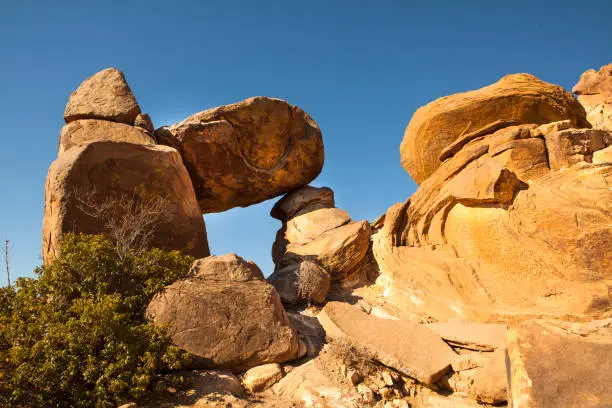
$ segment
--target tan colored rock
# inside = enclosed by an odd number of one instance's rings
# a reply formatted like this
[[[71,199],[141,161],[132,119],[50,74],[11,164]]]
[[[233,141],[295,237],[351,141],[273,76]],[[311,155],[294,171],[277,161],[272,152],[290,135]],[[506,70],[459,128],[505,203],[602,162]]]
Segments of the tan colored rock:
[[[505,324],[493,324],[477,323],[471,322],[467,323],[459,321],[451,321],[447,322],[431,323],[426,326],[442,337],[445,341],[453,346],[471,350],[491,352],[500,349],[505,349],[506,345],[506,333],[507,329]]]
[[[238,377],[229,371],[209,370],[192,370],[188,371],[181,371],[177,373],[191,382],[190,389],[195,391],[193,398],[201,397],[207,395],[232,395],[236,397],[244,397],[245,392]]]
[[[64,113],[64,120],[68,123],[81,119],[99,119],[132,125],[136,117],[140,112],[140,108],[122,72],[114,68],[108,68],[99,72],[82,82],[76,90],[71,94]]]
[[[330,288],[330,276],[328,272],[312,261],[304,260],[276,269],[266,280],[277,289],[283,303],[288,304],[296,304],[302,301],[307,301],[316,304],[324,303],[328,292]]]
[[[431,384],[437,381],[449,368],[456,355],[449,346],[445,344],[439,336],[425,326],[406,321],[385,320],[366,314],[356,307],[340,302],[329,302],[317,317],[331,339],[348,338],[375,360],[425,384]]]
[[[612,145],[604,149],[596,151],[593,153],[592,162],[595,164],[612,164]]]
[[[612,369],[612,334],[611,319],[598,322],[581,335],[573,333],[580,324],[540,320],[531,320],[509,330],[508,335],[508,348],[511,377],[511,400],[508,406],[536,408],[553,407],[559,408],[572,407],[609,407],[612,403],[612,388],[610,388],[610,373]]]
[[[477,90],[457,94],[441,98],[417,110],[406,130],[400,149],[403,167],[419,185],[441,165],[440,158],[442,151],[461,138],[463,144],[507,126],[522,124],[543,124],[563,120],[570,120],[575,127],[588,127],[584,110],[571,94],[560,87],[547,83],[527,74],[507,75],[494,84]],[[456,144],[452,154],[461,149],[462,145]]]
[[[329,187],[319,187],[305,186],[287,194],[278,201],[273,207],[270,213],[271,216],[282,221],[286,221],[294,217],[299,213],[306,212],[302,210],[311,210],[322,208],[332,208],[335,206],[334,193]]]
[[[242,282],[257,279],[264,280],[263,274],[259,268],[254,262],[245,260],[239,256],[233,253],[219,256],[211,256],[194,261],[191,267],[190,273],[197,278],[216,280],[228,280]]]
[[[150,117],[147,113],[142,113],[138,115],[137,116],[134,121],[134,125],[135,127],[139,127],[153,134],[155,130],[152,121]]]
[[[291,218],[287,223],[286,227],[285,238],[289,243],[296,244],[305,244],[314,240],[326,232],[346,224],[351,221],[350,215],[345,211],[338,208],[322,208]]]
[[[321,133],[316,123],[301,109],[282,100],[264,97],[255,97],[236,103],[193,114],[178,124],[155,131],[159,142],[178,148],[192,179],[200,206],[203,213],[218,212],[235,207],[252,205],[280,195],[305,185],[317,177],[323,167],[324,151]]]
[[[244,374],[243,383],[246,389],[253,393],[258,393],[263,391],[275,384],[281,379],[283,378],[284,374],[282,369],[279,364],[273,363],[271,364],[267,364],[251,368]]]
[[[506,368],[506,349],[504,348],[492,353],[479,353],[479,359],[478,366],[472,369],[456,372],[449,378],[449,384],[453,391],[463,393],[469,397],[477,401],[490,404],[499,404],[508,401],[508,388]]]
[[[300,259],[313,260],[330,274],[332,281],[341,279],[351,274],[362,265],[364,259],[370,243],[371,228],[366,220],[360,222],[353,222],[329,231],[323,234],[316,239],[304,245],[292,244],[287,245],[286,252],[286,257],[290,259]]]
[[[167,250],[176,249],[196,257],[209,256],[209,251],[205,227],[188,174],[177,151],[165,146],[153,146],[103,141],[75,147],[61,155],[50,167],[45,188],[45,210],[43,224],[43,258],[46,265],[50,264],[58,253],[63,234],[68,232],[105,233],[107,220],[91,216],[87,208],[107,203],[114,205],[119,200],[125,199],[139,201],[157,198],[162,199],[161,216],[150,245]],[[91,201],[84,206],[83,200]]]
[[[568,167],[580,162],[592,162],[592,157],[595,151],[601,150],[612,144],[612,135],[605,131],[596,129],[569,129],[545,135],[547,151],[548,150],[549,163],[552,170],[558,170],[564,167]]]
[[[612,131],[612,63],[601,67],[598,71],[591,69],[583,73],[579,81],[574,87],[572,92],[578,95],[578,99],[585,109],[587,113],[587,118],[594,128]]]
[[[153,138],[140,128],[124,124],[102,120],[90,119],[82,119],[73,121],[64,126],[60,133],[59,151],[58,155],[73,147],[97,141],[104,141],[125,142],[146,145],[152,145],[156,144]]]
[[[192,364],[193,368],[219,368],[238,371],[269,363],[282,363],[296,358],[298,350],[298,340],[295,330],[291,327],[276,290],[265,282],[257,279],[243,282],[213,280],[205,278],[193,277],[177,281],[155,296],[148,306],[146,315],[157,324],[165,324],[174,344],[194,356]]]

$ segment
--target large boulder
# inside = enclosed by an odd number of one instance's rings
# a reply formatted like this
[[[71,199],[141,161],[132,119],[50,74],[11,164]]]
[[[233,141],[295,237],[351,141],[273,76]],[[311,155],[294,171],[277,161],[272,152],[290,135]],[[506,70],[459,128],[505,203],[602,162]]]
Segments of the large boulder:
[[[268,363],[280,363],[297,358],[298,342],[296,331],[291,327],[276,290],[264,281],[257,279],[242,282],[229,280],[215,280],[195,276],[175,282],[153,298],[147,309],[147,316],[157,324],[166,324],[173,344],[190,353],[194,358],[192,362],[192,368],[222,368],[238,372],[245,369]]]
[[[209,255],[205,225],[197,204],[194,191],[187,172],[177,151],[169,147],[106,141],[101,141],[74,147],[62,154],[50,167],[45,187],[45,208],[43,224],[43,257],[45,264],[51,263],[59,251],[62,235],[67,232],[98,233],[107,233],[109,220],[100,209],[109,206],[120,211],[125,211],[156,199],[159,206],[149,217],[158,217],[150,245],[167,250],[178,250],[197,257],[204,257]],[[145,224],[152,220],[142,220]]]
[[[84,119],[73,121],[64,126],[60,133],[59,149],[58,155],[73,147],[97,141],[106,141],[125,142],[146,145],[152,145],[156,144],[152,136],[141,128],[126,124],[94,119]]]
[[[199,112],[172,126],[158,129],[156,135],[159,142],[175,147],[180,151],[193,181],[201,211],[205,213],[218,212],[239,206],[245,207],[285,193],[307,184],[319,175],[323,165],[324,153],[321,133],[316,123],[301,109],[282,100],[264,97],[254,97],[237,103]]]
[[[333,339],[347,339],[377,361],[425,384],[433,384],[443,375],[448,372],[456,355],[450,347],[435,333],[425,326],[407,321],[382,319],[365,313],[356,307],[340,302],[329,302],[317,316],[327,335]]]
[[[576,127],[590,127],[586,121],[584,108],[575,100],[571,94],[558,86],[547,83],[529,74],[507,75],[494,84],[480,89],[440,98],[417,110],[406,129],[400,149],[402,165],[415,181],[420,184],[440,166],[441,162],[460,149],[461,145],[499,129],[510,125],[527,124],[542,124],[567,119]]]
[[[99,119],[132,125],[140,112],[140,108],[122,72],[114,68],[108,68],[97,73],[80,84],[78,88],[72,93],[65,109],[64,118],[67,123],[82,119]]]
[[[509,406],[537,408],[554,407],[560,408],[579,407],[608,407],[612,405],[612,389],[610,385],[610,374],[612,367],[612,319],[582,323],[571,323],[547,320],[531,320],[512,328],[508,333],[508,361],[510,373],[511,399]]]
[[[612,131],[612,63],[601,67],[598,71],[591,69],[583,73],[579,81],[574,87],[572,92],[578,95],[578,100],[584,107],[587,113],[587,118],[594,128]]]
[[[243,282],[255,279],[264,280],[263,274],[259,268],[254,262],[245,260],[241,257],[235,254],[227,254],[218,256],[211,256],[194,261],[189,272],[197,277],[214,280],[230,280]]]
[[[289,193],[282,197],[272,208],[270,214],[272,217],[284,222],[301,214],[324,208],[333,208],[335,205],[334,191],[327,187],[319,187],[305,186]]]

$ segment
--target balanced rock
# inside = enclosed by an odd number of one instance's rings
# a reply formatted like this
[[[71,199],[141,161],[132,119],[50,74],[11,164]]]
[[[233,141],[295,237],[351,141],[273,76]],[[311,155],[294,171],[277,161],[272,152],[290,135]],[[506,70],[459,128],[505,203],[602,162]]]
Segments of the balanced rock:
[[[571,94],[560,87],[547,83],[527,74],[516,74],[503,77],[495,84],[476,90],[457,94],[441,98],[417,110],[406,129],[400,149],[402,165],[415,181],[420,184],[434,172],[448,155],[460,149],[461,145],[506,126],[522,124],[542,124],[567,119],[576,127],[590,127],[584,118],[584,108],[573,98]],[[443,151],[452,146],[452,150],[442,156]]]
[[[249,280],[234,280],[230,277],[226,280],[218,280],[218,275],[203,272],[202,263],[196,263],[196,274],[188,278],[177,281],[167,287],[150,302],[146,314],[154,323],[167,325],[169,335],[176,346],[190,353],[194,358],[192,364],[193,368],[219,368],[238,371],[269,363],[282,363],[296,358],[298,351],[298,339],[295,331],[291,326],[276,290],[270,285],[256,276]],[[226,258],[229,269],[234,261]],[[223,262],[223,259],[215,259],[213,263]],[[212,269],[223,269],[216,266],[211,266]],[[245,276],[242,272],[233,275]]]
[[[152,145],[156,144],[154,139],[141,128],[121,123],[112,122],[104,120],[90,119],[82,119],[73,121],[65,125],[60,132],[59,150],[58,155],[73,147],[97,141],[106,141],[125,142],[146,145]]]
[[[612,405],[612,389],[610,385],[610,374],[612,367],[612,318],[588,323],[572,323],[548,320],[531,320],[510,329],[508,333],[508,346],[511,392],[511,400],[508,406],[537,408],[552,407],[562,408],[569,407],[608,407]]]
[[[601,67],[598,71],[591,69],[583,73],[579,81],[574,87],[572,92],[578,95],[578,100],[584,107],[587,113],[587,118],[594,128],[612,131],[612,63]]]
[[[45,264],[51,263],[59,251],[62,235],[69,232],[97,234],[108,232],[106,214],[97,212],[100,208],[124,206],[123,211],[134,205],[145,204],[156,198],[159,206],[151,216],[160,216],[155,224],[153,238],[149,246],[169,250],[178,250],[197,257],[209,256],[209,251],[205,227],[188,174],[177,151],[166,146],[143,145],[123,142],[100,141],[74,147],[64,152],[50,167],[45,187],[45,208],[43,224],[43,257]]]
[[[435,333],[425,326],[407,321],[381,319],[365,313],[356,307],[340,302],[329,302],[317,316],[327,335],[333,339],[347,338],[377,361],[425,384],[433,384],[444,374],[449,370],[456,355],[448,345]]]
[[[99,72],[87,79],[71,94],[65,110],[64,117],[66,123],[81,119],[99,119],[132,125],[140,112],[140,108],[122,72],[114,68],[109,68]]]
[[[220,212],[235,207],[252,205],[285,193],[307,184],[319,175],[323,165],[324,153],[322,137],[317,124],[301,109],[282,100],[264,97],[254,97],[243,101],[197,113],[172,126],[158,129],[156,135],[159,142],[175,147],[180,151],[194,185],[202,213]]]

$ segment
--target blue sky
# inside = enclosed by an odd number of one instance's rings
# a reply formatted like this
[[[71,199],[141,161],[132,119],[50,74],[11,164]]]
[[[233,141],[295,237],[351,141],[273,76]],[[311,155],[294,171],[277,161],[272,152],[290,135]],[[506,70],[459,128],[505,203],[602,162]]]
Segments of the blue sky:
[[[124,71],[142,109],[150,114],[156,127],[176,122],[192,113],[257,95],[282,98],[305,109],[321,125],[326,155],[324,171],[313,184],[329,186],[335,191],[337,206],[348,211],[354,219],[374,219],[394,203],[410,196],[416,187],[399,162],[399,147],[405,127],[415,109],[438,97],[487,85],[508,73],[527,72],[571,90],[583,71],[612,62],[612,1],[362,1],[130,1],[0,1],[0,117],[2,141],[0,147],[0,238],[12,240],[12,276],[28,276],[39,262],[45,179],[48,167],[56,157],[59,131],[63,125],[63,111],[69,95],[83,79],[110,65]],[[205,217],[213,254],[234,252],[257,263],[267,276],[272,270],[270,248],[280,223],[269,216],[272,201]],[[6,276],[1,272],[0,285],[6,284]]]

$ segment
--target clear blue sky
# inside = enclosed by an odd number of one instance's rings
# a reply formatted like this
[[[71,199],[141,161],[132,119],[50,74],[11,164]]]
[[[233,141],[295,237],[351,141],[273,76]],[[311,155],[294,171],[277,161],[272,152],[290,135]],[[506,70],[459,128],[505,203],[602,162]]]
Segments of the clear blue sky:
[[[83,79],[110,65],[124,71],[142,109],[150,114],[156,127],[176,122],[192,113],[256,95],[276,96],[304,108],[319,124],[323,132],[326,159],[324,169],[314,184],[331,186],[336,194],[337,206],[347,210],[354,219],[374,219],[395,202],[404,200],[415,191],[415,185],[400,165],[398,151],[405,127],[416,108],[441,96],[486,85],[509,73],[528,72],[570,90],[584,70],[612,62],[612,1],[331,1],[102,1],[51,1],[1,0],[0,5],[0,117],[2,141],[0,147],[0,238],[13,241],[12,276],[31,275],[33,267],[39,263],[45,176],[56,153],[66,99]],[[269,251],[280,223],[268,215],[273,202],[205,217],[213,254],[233,252],[256,262],[267,276],[273,268]],[[6,276],[1,272],[0,285],[6,284]]]

